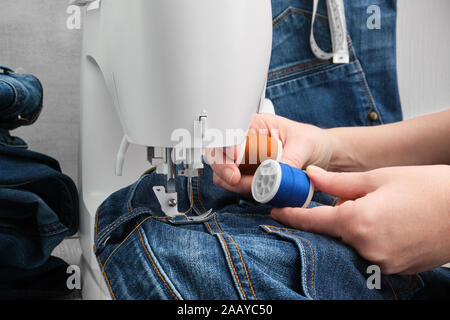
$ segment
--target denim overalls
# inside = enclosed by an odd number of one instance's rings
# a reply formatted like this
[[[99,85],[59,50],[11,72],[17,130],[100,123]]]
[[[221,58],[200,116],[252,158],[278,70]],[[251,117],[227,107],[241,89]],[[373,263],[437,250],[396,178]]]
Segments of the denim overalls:
[[[113,194],[99,207],[96,226],[95,253],[113,299],[306,299],[408,299],[428,296],[430,288],[436,296],[445,297],[450,289],[450,271],[441,268],[420,275],[408,276],[381,276],[381,289],[370,290],[368,286],[370,263],[361,258],[353,249],[335,239],[288,228],[269,218],[270,208],[252,203],[214,185],[210,168],[206,167],[202,176],[190,181],[180,176],[177,181],[179,210],[200,214],[213,207],[217,213],[213,220],[199,225],[172,225],[161,211],[151,187],[164,184],[164,178],[152,173],[146,174],[136,183]],[[349,64],[334,64],[330,61],[317,59],[311,51],[309,40],[312,12],[312,0],[272,0],[274,36],[272,58],[268,78],[267,97],[273,101],[277,115],[324,128],[343,126],[370,126],[402,120],[396,73],[396,1],[345,1],[348,27]],[[326,7],[322,0],[315,27],[315,36],[319,45],[326,51],[331,51]],[[376,3],[382,11],[381,30],[367,30],[367,7]],[[336,199],[318,194],[311,205],[333,204]],[[438,282],[440,290],[433,288]]]

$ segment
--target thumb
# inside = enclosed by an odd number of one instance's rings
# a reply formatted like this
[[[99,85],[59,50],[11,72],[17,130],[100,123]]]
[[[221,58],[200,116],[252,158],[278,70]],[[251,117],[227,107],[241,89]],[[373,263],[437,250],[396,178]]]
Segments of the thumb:
[[[316,166],[309,166],[306,171],[314,186],[321,191],[333,196],[348,200],[354,200],[363,197],[367,194],[375,190],[378,187],[371,181],[369,173],[364,172],[360,173],[340,173],[328,172]]]

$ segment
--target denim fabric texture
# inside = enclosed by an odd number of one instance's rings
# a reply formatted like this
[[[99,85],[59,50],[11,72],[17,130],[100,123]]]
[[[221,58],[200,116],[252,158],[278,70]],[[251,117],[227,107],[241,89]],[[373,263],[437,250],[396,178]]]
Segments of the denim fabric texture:
[[[72,293],[67,287],[67,274],[68,264],[60,258],[54,257],[50,257],[44,264],[37,268],[29,270],[6,267],[0,266],[0,300],[6,300],[53,299],[62,297]]]
[[[26,150],[0,146],[0,231],[0,265],[25,269],[33,269],[43,264],[49,257],[54,248],[66,237],[76,233],[78,226],[78,197],[76,188],[72,180],[61,172],[58,162],[51,158],[41,154]]]
[[[189,211],[193,214],[205,212],[210,206],[216,208],[217,213],[214,219],[204,224],[179,226],[172,225],[161,211],[152,190],[152,186],[164,184],[164,178],[155,174],[147,174],[133,185],[117,192],[100,206],[97,219],[95,249],[100,266],[114,299],[250,299],[292,299],[301,300],[324,299],[410,299],[425,286],[421,276],[381,276],[381,290],[369,290],[366,283],[370,273],[366,272],[370,263],[360,258],[355,251],[335,239],[288,228],[272,220],[269,214],[270,208],[239,202],[233,194],[218,198],[204,198],[200,191],[203,178],[195,179],[190,182],[178,177],[177,187],[183,197],[179,197],[180,210]],[[211,192],[224,193],[220,188],[210,185]],[[445,277],[437,276],[439,282],[450,278],[450,271]]]
[[[72,293],[66,286],[68,264],[62,260],[51,256],[52,251],[62,242],[64,238],[77,233],[79,216],[78,209],[78,193],[72,180],[61,172],[59,165],[57,161],[44,155],[23,149],[14,147],[0,146],[0,299],[33,299],[55,298]]]
[[[9,131],[21,125],[29,125],[35,122],[42,108],[43,91],[39,80],[33,76],[16,74],[6,67],[0,67],[5,72],[0,74],[0,299],[54,298],[70,293],[66,283],[67,276],[66,272],[68,265],[62,260],[51,256],[52,251],[67,236],[75,234],[78,228],[78,193],[74,183],[70,178],[62,173],[59,164],[56,160],[45,155],[27,150],[27,143],[19,137],[11,136]]]
[[[96,218],[94,250],[104,277],[114,299],[292,299],[304,300],[327,299],[382,299],[445,298],[450,296],[450,271],[442,268],[412,276],[382,276],[380,289],[370,290],[367,285],[369,263],[363,259],[351,248],[335,239],[288,228],[271,219],[269,207],[256,204],[218,187],[212,182],[212,171],[207,165],[202,175],[196,179],[177,178],[178,203],[180,211],[197,216],[211,208],[217,212],[213,220],[199,225],[172,225],[164,215],[152,190],[152,186],[165,185],[164,177],[151,173],[143,175],[138,182],[113,194],[99,207]],[[268,78],[267,97],[273,101],[277,114],[301,122],[313,124],[323,128],[343,126],[369,126],[398,121],[402,118],[397,86],[395,41],[396,1],[345,1],[348,26],[348,41],[351,57],[350,64],[339,65],[317,59],[310,49],[309,36],[311,21],[312,1],[300,0],[272,0],[274,33],[272,58]],[[317,42],[324,50],[331,51],[330,38],[325,1],[321,1],[315,32]],[[377,4],[382,10],[382,29],[373,31],[366,28],[367,6]],[[332,205],[338,200],[318,192],[310,206]]]
[[[8,130],[2,129],[0,127],[0,146],[8,146],[14,148],[20,148],[27,149],[28,147],[27,143],[22,139],[18,137],[12,136]]]
[[[39,80],[34,75],[18,74],[9,68],[0,66],[0,128],[5,129],[12,130],[22,126],[33,124],[38,118],[43,106],[43,89]]]

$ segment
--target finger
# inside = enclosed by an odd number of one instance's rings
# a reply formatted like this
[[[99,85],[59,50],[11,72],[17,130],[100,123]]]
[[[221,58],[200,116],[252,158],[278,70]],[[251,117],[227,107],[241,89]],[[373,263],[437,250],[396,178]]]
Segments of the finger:
[[[279,116],[274,115],[270,114],[256,114],[253,119],[251,123],[249,132],[254,134],[259,133],[259,134],[269,136],[281,140],[281,136],[282,128],[286,127],[286,123],[288,120]]]
[[[271,214],[274,219],[290,227],[308,232],[318,233],[337,238],[341,237],[341,231],[339,227],[340,223],[339,222],[340,217],[338,213],[338,207],[321,206],[310,209],[294,208],[273,209]]]
[[[309,166],[306,171],[311,180],[316,188],[330,195],[349,200],[354,200],[362,197],[378,188],[372,181],[368,173],[340,173],[328,172],[316,166]]]
[[[214,164],[220,164],[218,165],[227,164],[234,164],[236,159],[239,155],[241,148],[240,146],[232,146],[234,147],[220,148],[211,148],[205,149],[205,159],[207,163],[211,165]]]
[[[241,194],[245,195],[249,195],[251,192],[251,186],[253,177],[251,176],[241,176],[240,182],[234,185],[230,185],[220,178],[218,175],[214,174],[213,177],[213,182],[218,186],[232,192]]]
[[[296,154],[291,152],[290,153],[287,145],[283,151],[281,162],[295,168],[299,169],[303,169],[304,166],[307,160],[306,155],[307,153]]]
[[[236,164],[231,160],[223,153],[223,149],[210,149],[205,152],[205,156],[209,165],[210,165],[215,174],[216,174],[224,181],[229,185],[234,185],[238,184],[241,178],[240,172]]]
[[[222,181],[226,184],[230,186],[234,186],[238,184],[240,182],[241,178],[241,174],[238,168],[235,164],[220,165],[216,164],[212,164],[211,166],[213,170],[215,175]]]

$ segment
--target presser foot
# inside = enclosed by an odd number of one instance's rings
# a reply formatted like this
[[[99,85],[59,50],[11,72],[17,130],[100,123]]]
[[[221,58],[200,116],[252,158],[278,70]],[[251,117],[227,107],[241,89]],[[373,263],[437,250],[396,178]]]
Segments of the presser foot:
[[[200,224],[206,222],[210,220],[214,217],[216,213],[211,209],[205,213],[197,216],[188,216],[184,213],[178,212],[177,203],[177,193],[166,193],[165,187],[161,186],[154,186],[153,190],[160,204],[162,210],[165,215],[169,217],[168,222],[175,225],[192,224]]]
[[[176,225],[193,224],[200,224],[209,221],[217,214],[211,209],[205,213],[201,215],[195,216],[188,216],[184,214],[181,214],[177,216],[174,216],[168,219],[169,223]]]

